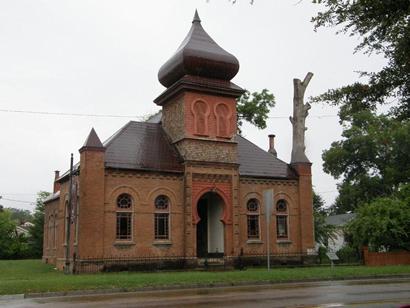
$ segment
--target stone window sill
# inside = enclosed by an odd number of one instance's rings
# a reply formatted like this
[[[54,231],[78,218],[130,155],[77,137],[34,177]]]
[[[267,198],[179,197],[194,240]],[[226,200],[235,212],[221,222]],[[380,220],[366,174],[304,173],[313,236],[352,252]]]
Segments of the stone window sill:
[[[292,241],[288,239],[279,239],[281,240],[277,240],[276,243],[279,244],[292,244]]]
[[[250,244],[264,244],[262,243],[264,242],[259,239],[250,239],[245,243]]]
[[[169,240],[155,240],[153,243],[153,245],[158,246],[164,246],[162,245],[167,246],[172,245],[172,242]]]
[[[114,244],[114,246],[130,246],[135,245],[135,242],[133,241],[115,241]]]

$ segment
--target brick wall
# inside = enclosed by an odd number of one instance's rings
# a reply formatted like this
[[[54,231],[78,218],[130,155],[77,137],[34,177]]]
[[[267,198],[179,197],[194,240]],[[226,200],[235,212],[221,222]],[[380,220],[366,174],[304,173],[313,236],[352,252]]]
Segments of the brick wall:
[[[302,253],[301,238],[300,215],[298,191],[299,189],[297,181],[293,180],[276,180],[245,178],[240,178],[240,192],[239,196],[240,204],[239,210],[240,232],[240,247],[243,248],[244,254],[266,254],[266,239],[267,235],[266,228],[266,211],[263,202],[263,191],[269,189],[273,189],[274,193],[274,202],[272,209],[270,220],[269,232],[272,254],[297,253]],[[260,239],[248,239],[247,234],[247,201],[253,198],[257,199],[259,203],[259,211]],[[288,239],[278,239],[276,233],[276,202],[281,199],[286,200],[288,207],[287,213],[288,219]]]
[[[162,110],[162,126],[169,136],[172,142],[182,139],[185,135],[184,124],[185,110],[184,105],[183,96],[178,96],[164,106]]]
[[[237,162],[237,143],[219,142],[214,142],[206,140],[192,139],[184,139],[175,144],[181,156],[186,160],[214,162],[235,163]]]
[[[105,177],[104,218],[103,245],[104,257],[111,257],[132,256],[136,257],[173,255],[178,256],[183,255],[183,219],[182,215],[183,211],[183,174],[162,174],[151,172],[147,172],[111,170],[107,169]],[[132,241],[126,241],[116,240],[116,198],[123,193],[127,193],[133,198],[132,213]],[[159,241],[154,239],[154,215],[155,209],[154,204],[155,198],[160,195],[166,195],[170,201],[170,237],[169,241]]]
[[[370,266],[374,266],[397,265],[410,265],[410,251],[384,252],[369,252],[366,246],[363,250],[364,264]]]

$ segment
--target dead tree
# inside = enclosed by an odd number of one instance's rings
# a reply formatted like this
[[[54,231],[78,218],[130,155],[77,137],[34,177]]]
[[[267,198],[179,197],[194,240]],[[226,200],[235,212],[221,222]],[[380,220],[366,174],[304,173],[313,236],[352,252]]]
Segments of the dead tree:
[[[291,123],[293,127],[293,141],[291,159],[291,163],[304,162],[309,162],[309,161],[305,154],[305,132],[307,129],[305,125],[305,120],[308,114],[308,111],[311,107],[309,103],[304,104],[304,95],[307,87],[310,81],[313,76],[313,73],[309,72],[304,79],[303,82],[299,79],[293,79],[294,88],[293,109],[293,116],[289,117]]]

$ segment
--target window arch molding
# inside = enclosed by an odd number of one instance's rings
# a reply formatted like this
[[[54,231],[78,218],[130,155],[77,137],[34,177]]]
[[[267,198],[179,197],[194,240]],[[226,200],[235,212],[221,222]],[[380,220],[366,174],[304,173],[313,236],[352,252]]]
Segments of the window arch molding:
[[[155,204],[155,200],[159,195],[163,195],[167,196],[170,200],[171,205],[170,210],[170,214],[172,209],[172,207],[177,205],[181,205],[181,203],[177,203],[177,201],[176,194],[170,189],[166,187],[157,187],[149,192],[148,197],[148,203],[149,205],[153,205]]]
[[[133,204],[132,203],[133,212],[137,205],[141,204],[140,198],[138,193],[135,189],[130,186],[126,185],[122,185],[116,187],[111,191],[109,201],[109,206],[110,206],[112,210],[116,211],[117,209],[117,198],[122,194],[127,194],[131,196]]]
[[[293,198],[288,194],[282,191],[279,192],[274,195],[275,208],[276,206],[276,202],[281,199],[287,200],[286,201],[288,205],[288,208],[292,208],[294,203],[293,200]]]
[[[209,116],[211,111],[210,108],[209,103],[205,100],[201,98],[200,99],[199,98],[193,100],[191,106],[191,110],[194,120],[194,125],[193,130],[194,128],[194,134],[199,135],[208,136],[209,134]],[[201,110],[201,109],[205,109],[206,110]],[[203,125],[203,128],[200,127]],[[202,107],[199,106],[202,105]]]
[[[217,137],[228,138],[231,132],[231,120],[233,112],[232,111],[228,104],[221,102],[219,102],[214,105],[213,111],[216,121],[216,133]],[[227,114],[223,116],[221,116],[219,111],[217,110],[221,108],[226,108]],[[225,130],[226,130],[224,133],[222,125],[221,121],[222,122],[226,125]]]

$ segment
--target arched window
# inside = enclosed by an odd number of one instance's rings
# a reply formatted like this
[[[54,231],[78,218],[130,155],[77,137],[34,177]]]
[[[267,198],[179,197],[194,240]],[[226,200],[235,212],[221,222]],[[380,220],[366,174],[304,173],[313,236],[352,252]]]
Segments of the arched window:
[[[48,245],[49,229],[49,224],[48,217],[46,216],[44,216],[44,227],[43,225],[44,232],[43,230],[44,234],[44,242],[43,242],[46,249],[48,249],[49,243]]]
[[[209,110],[208,106],[205,102],[201,101],[196,101],[193,106],[194,121],[195,129],[195,134],[202,135],[206,136],[208,133],[208,118]]]
[[[226,105],[221,103],[217,105],[215,109],[215,113],[217,121],[217,136],[220,137],[229,137],[230,124],[229,109]]]
[[[47,244],[47,248],[52,248],[52,242],[53,244],[52,236],[54,233],[52,229],[52,223],[53,217],[51,214],[48,218],[48,229]]]
[[[133,203],[130,195],[125,193],[118,196],[116,202],[117,211],[116,214],[116,240],[132,240],[132,207]]]
[[[63,225],[65,226],[64,233],[64,241],[65,245],[68,245],[68,234],[69,212],[69,204],[68,200],[65,201],[64,214],[64,220]]]
[[[155,209],[154,219],[155,231],[155,240],[169,240],[169,218],[170,202],[168,197],[164,195],[159,195],[155,200],[155,205],[154,203]]]
[[[286,200],[282,199],[280,199],[276,204],[276,228],[277,238],[280,239],[287,239],[289,235],[288,232],[288,208]]]
[[[57,244],[57,214],[55,211],[53,222],[53,248],[56,248]]]
[[[260,208],[258,199],[253,198],[247,201],[247,231],[248,239],[260,239],[259,224],[259,212]]]

